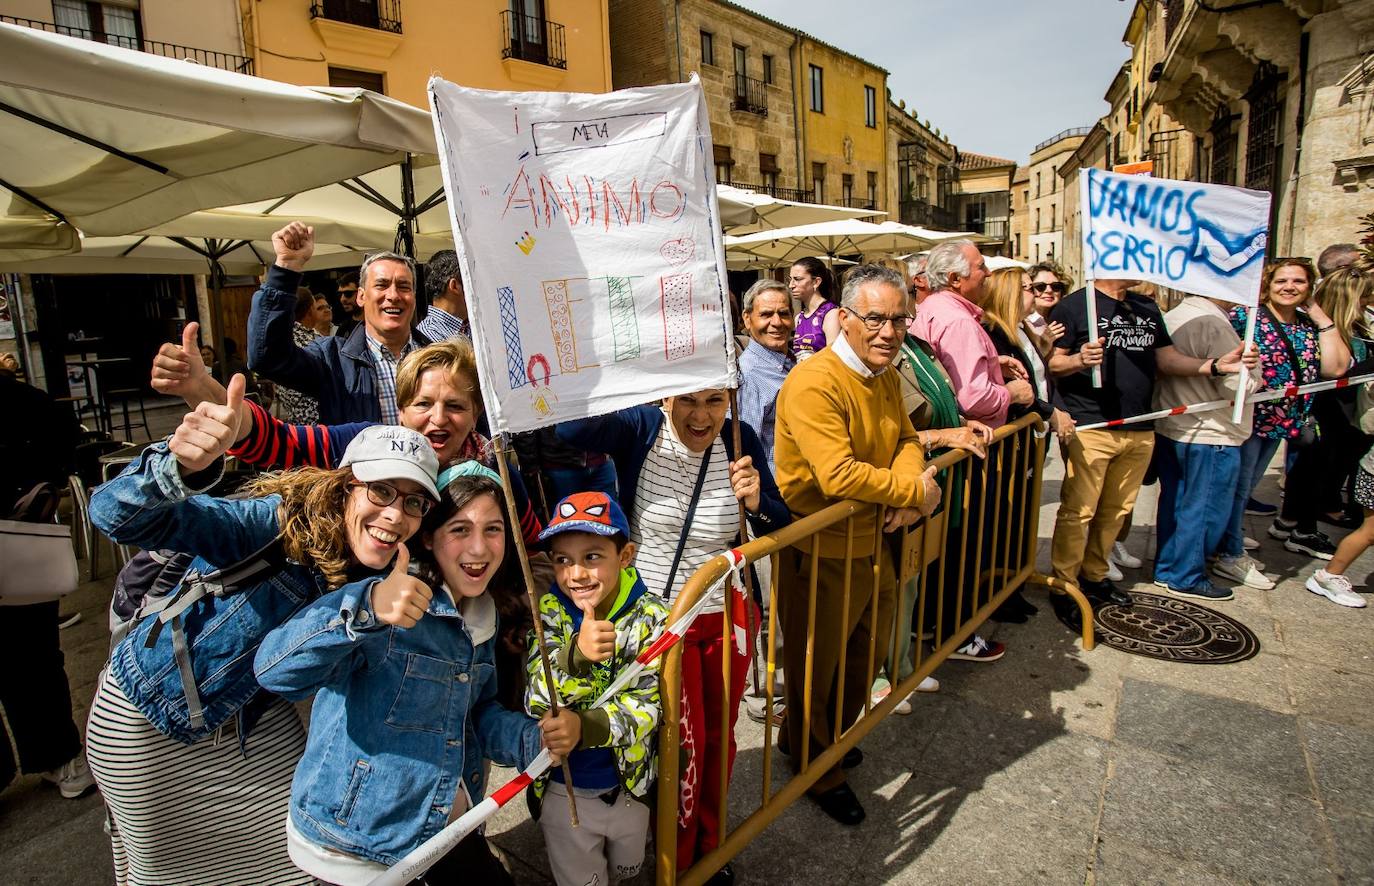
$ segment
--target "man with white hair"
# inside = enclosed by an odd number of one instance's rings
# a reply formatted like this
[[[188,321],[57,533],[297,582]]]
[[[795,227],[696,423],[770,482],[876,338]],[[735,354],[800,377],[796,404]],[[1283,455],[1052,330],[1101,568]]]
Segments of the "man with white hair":
[[[996,348],[981,324],[983,287],[989,273],[985,260],[971,240],[957,239],[940,243],[930,251],[926,259],[925,277],[931,292],[921,303],[912,332],[931,346],[953,381],[961,412],[966,418],[980,421],[995,429],[1006,422],[1009,406],[1013,403],[1027,405],[1034,401],[1034,389],[1023,378],[1005,382]]]
[[[740,381],[738,396],[741,421],[753,428],[764,447],[770,469],[775,471],[774,442],[777,396],[788,373],[797,363],[790,346],[795,323],[792,301],[788,288],[780,282],[769,279],[760,279],[743,294],[741,314],[750,341],[739,357]]]
[[[1319,255],[1317,261],[1317,269],[1320,276],[1325,278],[1339,269],[1354,264],[1359,255],[1357,247],[1351,243],[1342,243],[1328,246]]]

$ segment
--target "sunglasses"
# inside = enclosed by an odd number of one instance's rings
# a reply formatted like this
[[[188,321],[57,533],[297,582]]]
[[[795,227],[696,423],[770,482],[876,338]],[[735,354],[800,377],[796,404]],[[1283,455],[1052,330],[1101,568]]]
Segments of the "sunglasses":
[[[364,483],[356,481],[349,485],[364,487],[369,501],[377,507],[388,507],[400,496],[402,509],[408,516],[423,518],[436,503],[424,493],[402,493],[389,483],[378,481]]]
[[[1047,283],[1043,282],[1030,284],[1030,289],[1038,294],[1042,294],[1051,291],[1058,295],[1064,295],[1067,290],[1066,284],[1062,282]]]

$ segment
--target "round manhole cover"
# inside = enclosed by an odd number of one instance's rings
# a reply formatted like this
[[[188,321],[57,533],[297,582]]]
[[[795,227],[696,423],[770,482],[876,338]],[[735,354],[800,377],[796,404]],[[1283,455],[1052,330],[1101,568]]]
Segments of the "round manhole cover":
[[[1152,594],[1132,592],[1134,606],[1124,607],[1108,604],[1095,609],[1094,620],[1099,642],[1128,653],[1177,662],[1204,664],[1221,664],[1246,660],[1257,654],[1261,645],[1256,635],[1244,625],[1220,613],[1185,600]]]

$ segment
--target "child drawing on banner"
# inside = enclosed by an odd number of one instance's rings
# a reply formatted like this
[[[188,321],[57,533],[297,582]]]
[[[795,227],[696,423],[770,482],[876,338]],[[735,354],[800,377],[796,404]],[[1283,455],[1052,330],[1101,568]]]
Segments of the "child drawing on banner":
[[[575,796],[592,800],[578,803],[580,827],[573,829],[564,810],[567,789],[559,769],[530,787],[537,798],[557,797],[549,811],[539,817],[554,878],[560,886],[613,883],[636,875],[642,867],[649,821],[648,792],[656,771],[654,738],[661,714],[657,660],[602,707],[589,707],[662,631],[668,616],[667,606],[647,589],[632,565],[637,547],[629,539],[629,525],[618,503],[602,492],[572,493],[557,504],[541,539],[547,541],[556,581],[539,603],[556,688],[564,706],[556,719],[549,716],[549,695],[537,643],[531,638],[527,672],[527,706],[531,715],[540,717],[546,745],[569,761]]]
[[[537,721],[498,703],[496,678],[497,594],[521,594],[516,559],[505,555],[511,544],[501,483],[495,472],[472,460],[441,472],[438,479],[439,503],[422,496],[408,496],[404,506],[424,513],[416,546],[417,575],[409,574],[409,550],[401,544],[389,575],[353,583],[316,600],[266,637],[255,660],[255,672],[262,687],[295,701],[315,696],[306,751],[295,772],[287,829],[288,851],[298,867],[326,882],[346,886],[367,884],[484,797],[484,759],[523,770],[544,746]],[[513,883],[479,833],[472,833],[430,870],[425,882]]]

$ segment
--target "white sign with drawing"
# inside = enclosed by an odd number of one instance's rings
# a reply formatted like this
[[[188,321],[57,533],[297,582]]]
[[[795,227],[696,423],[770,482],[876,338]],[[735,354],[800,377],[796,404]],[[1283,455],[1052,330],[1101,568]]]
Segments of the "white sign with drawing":
[[[429,90],[484,396],[494,433],[527,430],[706,388],[734,386],[736,376],[723,249],[715,199],[711,140],[701,88],[695,77],[688,83],[593,94],[495,92],[468,88],[433,78]]]

